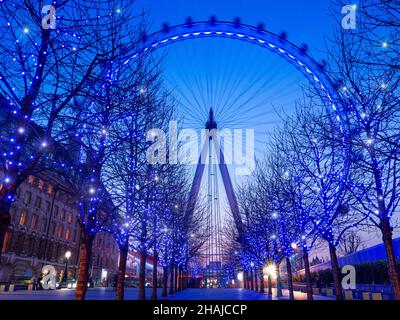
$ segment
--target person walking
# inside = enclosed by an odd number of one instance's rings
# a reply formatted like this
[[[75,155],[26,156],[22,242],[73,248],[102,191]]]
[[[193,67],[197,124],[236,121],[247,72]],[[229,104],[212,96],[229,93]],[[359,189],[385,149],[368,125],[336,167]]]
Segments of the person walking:
[[[42,282],[43,278],[43,274],[41,273],[37,279],[36,284],[36,290],[43,290]]]

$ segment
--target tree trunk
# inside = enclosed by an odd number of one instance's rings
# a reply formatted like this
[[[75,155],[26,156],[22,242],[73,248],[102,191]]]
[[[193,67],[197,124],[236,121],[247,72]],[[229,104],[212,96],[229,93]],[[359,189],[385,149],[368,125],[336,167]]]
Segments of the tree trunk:
[[[169,295],[173,295],[174,293],[174,266],[175,265],[171,264],[170,269],[170,280]]]
[[[11,222],[11,217],[9,212],[10,212],[11,205],[7,203],[5,204],[1,203],[5,200],[0,200],[0,265],[1,267],[1,263],[2,251],[6,234],[8,230],[9,226]]]
[[[253,269],[250,269],[250,286],[251,290],[254,290],[254,280],[253,273]]]
[[[268,295],[272,296],[272,282],[271,275],[268,275]]]
[[[303,259],[305,270],[306,281],[307,299],[309,300],[313,300],[313,296],[311,280],[310,266],[309,261],[307,248],[304,247],[303,250]]]
[[[166,297],[167,295],[167,290],[168,274],[168,267],[163,266],[163,276],[162,293],[162,297]]]
[[[335,288],[336,300],[343,300],[343,296],[341,284],[341,280],[339,266],[335,246],[333,245],[329,242],[329,248],[331,263],[332,270],[333,274],[334,284]]]
[[[257,272],[255,268],[254,270],[254,275],[255,287],[255,291],[258,292],[258,281]]]
[[[116,294],[116,300],[124,300],[124,295],[125,279],[126,267],[128,252],[128,243],[125,244],[120,246],[119,262],[118,273],[117,281]]]
[[[381,222],[380,227],[382,233],[382,237],[385,248],[387,260],[388,272],[390,281],[394,291],[395,300],[400,300],[400,281],[399,272],[397,268],[395,254],[393,246],[392,233],[392,229],[387,219],[386,219]]]
[[[157,289],[158,285],[157,272],[158,256],[158,252],[156,251],[154,251],[154,259],[152,277],[152,294],[151,299],[153,300],[157,300]]]
[[[189,270],[186,270],[185,275],[186,275],[185,282],[185,288],[186,290],[189,286]]]
[[[175,270],[176,270],[176,278],[175,289],[176,287],[175,291],[178,292],[179,292],[181,288],[180,287],[180,266],[177,266]]]
[[[244,289],[247,289],[248,286],[247,281],[248,280],[247,277],[247,272],[245,269],[243,272],[243,283]]]
[[[260,278],[260,293],[265,293],[264,279],[263,270],[261,267],[259,271],[260,273],[259,272]]]
[[[281,297],[283,296],[282,291],[281,283],[280,272],[280,267],[278,263],[277,265],[277,277],[276,281],[277,293],[277,297]]]
[[[178,282],[179,272],[178,265],[175,265],[174,276],[175,274],[174,285],[174,292],[177,292],[178,290]]]
[[[178,273],[180,274],[179,279],[179,290],[182,291],[183,289],[183,268],[181,265],[179,268],[180,272]]]
[[[145,271],[147,256],[147,251],[145,247],[143,245],[142,248],[140,252],[140,263],[139,282],[139,287],[138,300],[146,300],[145,284],[146,280],[146,269]]]
[[[94,237],[88,235],[84,230],[83,233],[83,237],[80,249],[80,255],[79,270],[78,275],[76,292],[75,299],[78,300],[84,300],[86,295],[89,277],[89,269],[91,261],[92,255],[92,249]]]
[[[287,270],[288,278],[288,282],[289,298],[290,300],[294,300],[293,280],[293,277],[291,263],[289,258],[287,256],[286,261]]]

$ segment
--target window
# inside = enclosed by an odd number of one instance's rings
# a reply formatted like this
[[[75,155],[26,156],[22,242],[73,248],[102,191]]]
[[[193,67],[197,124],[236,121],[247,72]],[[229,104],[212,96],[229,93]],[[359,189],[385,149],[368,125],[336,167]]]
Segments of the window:
[[[55,234],[55,223],[51,222],[50,225],[49,234],[52,236],[56,235]]]
[[[25,239],[25,235],[24,233],[20,233],[17,238],[17,241],[15,251],[17,254],[21,254],[23,252]]]
[[[33,256],[35,253],[35,238],[36,237],[32,236],[30,238],[29,236],[28,247],[28,254],[29,256]]]
[[[41,239],[39,243],[39,247],[37,256],[41,259],[44,258],[45,252],[46,241],[45,239]]]
[[[35,182],[35,177],[31,175],[30,175],[28,179],[28,183],[30,184],[34,184]]]
[[[73,221],[73,215],[74,214],[70,213],[69,212],[67,221],[70,225]]]
[[[69,241],[70,239],[70,229],[68,226],[66,229],[65,236],[65,240]]]
[[[49,194],[53,194],[54,190],[54,187],[50,184],[49,183],[48,188],[47,190]]]
[[[63,209],[62,212],[61,220],[63,220],[63,222],[66,218],[66,209]]]
[[[25,212],[26,211],[22,212],[20,216],[19,223],[21,225],[25,225],[27,217],[27,213]]]
[[[38,197],[37,195],[35,203],[35,207],[40,209],[42,205],[42,199],[39,195]]]
[[[12,235],[10,231],[7,231],[4,239],[2,250],[3,253],[7,252],[7,251],[11,238]]]
[[[42,218],[42,221],[41,230],[43,233],[46,232],[47,226],[47,218]]]
[[[17,211],[15,206],[13,205],[12,205],[10,213],[11,215],[12,222],[15,222],[16,220],[16,213]]]
[[[29,205],[31,203],[32,197],[32,193],[30,191],[26,191],[24,201],[25,204]]]
[[[59,239],[61,239],[63,234],[63,227],[60,223],[60,225],[58,225],[57,235]]]
[[[38,215],[33,215],[31,223],[31,229],[36,229],[38,225],[38,221],[39,219]]]
[[[44,190],[45,184],[46,183],[42,180],[39,180],[39,184],[38,185],[39,189]]]
[[[59,206],[57,205],[55,205],[53,211],[54,217],[57,218],[58,216],[59,210]]]
[[[51,206],[50,201],[46,201],[46,214],[47,216],[50,212],[50,210]]]

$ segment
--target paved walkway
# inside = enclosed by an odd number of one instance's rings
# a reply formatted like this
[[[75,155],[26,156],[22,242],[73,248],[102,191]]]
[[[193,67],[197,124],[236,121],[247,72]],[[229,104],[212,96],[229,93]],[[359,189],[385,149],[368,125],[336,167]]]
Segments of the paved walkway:
[[[290,298],[288,297],[289,293],[288,290],[283,289],[283,297],[276,297],[276,289],[272,289],[272,297],[267,294],[263,294],[249,290],[241,289],[188,289],[178,293],[172,297],[169,298],[169,300],[287,300]],[[307,296],[305,293],[295,292],[295,300],[306,300]],[[314,300],[333,300],[333,298],[319,295],[314,295]]]
[[[276,291],[274,288],[272,298],[266,294],[262,294],[250,290],[240,289],[187,289],[181,292],[177,292],[175,295],[164,298],[170,300],[288,300],[288,290],[283,290],[283,297],[276,297]],[[73,300],[75,296],[75,290],[69,289],[58,290],[28,291],[24,290],[11,292],[0,293],[0,300]],[[93,289],[88,289],[86,300],[115,300],[115,291],[110,288],[95,288]],[[138,296],[138,289],[134,288],[127,288],[125,291],[125,300],[136,300]],[[295,300],[306,300],[306,293],[295,292]],[[333,298],[329,297],[314,295],[314,300],[332,300]],[[151,293],[151,289],[146,287],[146,297],[150,300]],[[158,293],[161,300],[161,289],[158,289]]]

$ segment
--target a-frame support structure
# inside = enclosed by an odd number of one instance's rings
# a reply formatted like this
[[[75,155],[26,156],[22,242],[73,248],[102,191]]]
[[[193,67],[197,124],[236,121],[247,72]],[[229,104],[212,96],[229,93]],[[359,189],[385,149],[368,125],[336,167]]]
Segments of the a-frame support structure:
[[[194,212],[200,188],[205,166],[205,159],[207,159],[209,140],[213,140],[218,159],[219,167],[228,201],[239,236],[242,234],[243,228],[243,224],[240,215],[239,209],[232,182],[226,165],[224,156],[219,143],[216,132],[217,126],[212,108],[209,110],[209,117],[205,127],[208,131],[207,139],[204,143],[196,168],[193,181],[190,192],[185,214],[188,222],[190,222]]]

